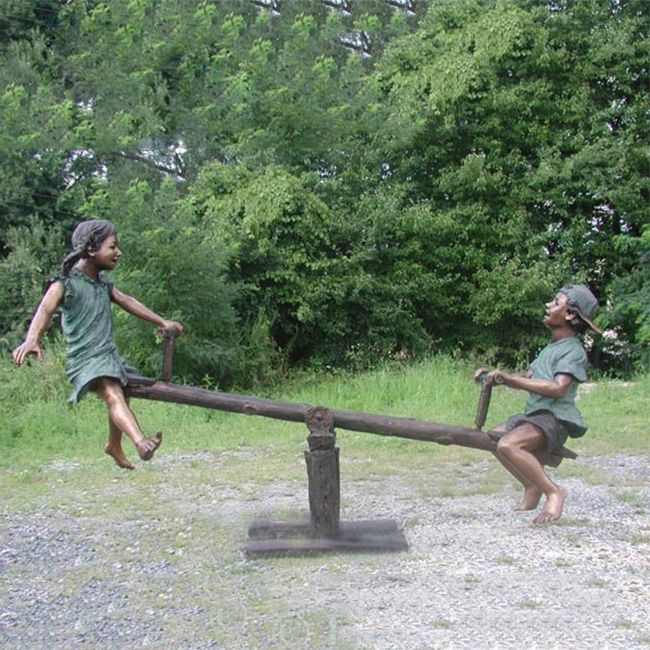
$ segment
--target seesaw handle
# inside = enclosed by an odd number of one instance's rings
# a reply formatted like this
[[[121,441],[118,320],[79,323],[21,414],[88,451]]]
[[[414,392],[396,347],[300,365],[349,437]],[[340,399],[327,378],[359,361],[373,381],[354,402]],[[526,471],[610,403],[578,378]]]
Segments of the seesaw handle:
[[[175,327],[170,327],[163,331],[163,353],[162,376],[162,380],[165,384],[171,382],[172,374],[173,356],[175,340],[179,333]]]
[[[488,371],[486,370],[479,374],[476,380],[482,383],[475,419],[475,428],[481,430],[485,422],[490,402],[493,383],[486,383]],[[494,383],[501,384],[502,382],[501,378],[497,377]]]

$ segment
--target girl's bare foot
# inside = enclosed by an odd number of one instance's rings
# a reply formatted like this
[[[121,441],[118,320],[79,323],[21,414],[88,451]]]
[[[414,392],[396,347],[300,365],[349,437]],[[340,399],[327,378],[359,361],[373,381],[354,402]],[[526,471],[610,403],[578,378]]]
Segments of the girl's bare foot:
[[[555,522],[561,517],[564,503],[567,495],[566,489],[559,486],[557,492],[552,493],[548,496],[544,507],[542,511],[533,521],[535,524]]]
[[[142,441],[136,445],[137,450],[139,455],[142,460],[147,461],[151,459],[162,441],[162,432],[157,432],[150,436],[142,439]]]
[[[116,446],[113,446],[109,443],[107,443],[104,448],[106,454],[110,455],[114,460],[118,467],[131,470],[135,469],[134,465],[129,461],[120,445]]]
[[[543,493],[540,489],[535,486],[530,486],[525,488],[523,497],[521,502],[515,509],[515,511],[527,511],[536,509]]]

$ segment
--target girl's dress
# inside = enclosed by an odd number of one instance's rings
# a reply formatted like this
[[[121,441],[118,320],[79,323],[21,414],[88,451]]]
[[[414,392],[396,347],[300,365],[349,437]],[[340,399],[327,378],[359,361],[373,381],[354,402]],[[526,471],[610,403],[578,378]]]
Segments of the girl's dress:
[[[67,277],[62,278],[65,289],[64,298],[60,307],[62,318],[62,327],[67,345],[67,355],[65,367],[66,375],[72,385],[72,393],[67,401],[77,403],[85,394],[94,380],[100,377],[111,377],[119,381],[125,387],[127,383],[127,369],[131,370],[118,354],[113,339],[110,291],[113,285],[100,273],[97,282],[77,268],[73,268]]]

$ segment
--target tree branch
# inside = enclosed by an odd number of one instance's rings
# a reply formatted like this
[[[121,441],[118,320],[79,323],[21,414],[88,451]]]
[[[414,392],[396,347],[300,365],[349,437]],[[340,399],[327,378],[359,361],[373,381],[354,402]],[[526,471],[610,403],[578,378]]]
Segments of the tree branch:
[[[136,153],[125,151],[121,151],[117,154],[126,159],[142,163],[164,173],[180,177],[186,180],[185,171],[184,167],[182,165],[178,168],[156,161]],[[175,161],[177,158],[178,154],[175,154]]]

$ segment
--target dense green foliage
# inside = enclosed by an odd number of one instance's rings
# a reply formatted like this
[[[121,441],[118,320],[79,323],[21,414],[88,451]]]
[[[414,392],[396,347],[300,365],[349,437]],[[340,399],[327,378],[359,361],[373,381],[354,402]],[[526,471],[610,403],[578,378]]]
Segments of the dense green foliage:
[[[60,261],[71,226],[80,219],[102,217],[116,222],[125,254],[115,275],[117,285],[167,316],[182,320],[188,334],[179,345],[176,372],[190,381],[249,384],[284,364],[366,366],[393,356],[416,356],[431,349],[461,350],[520,363],[543,342],[542,303],[567,278],[588,282],[606,308],[599,318],[617,337],[595,340],[591,356],[604,370],[627,371],[646,354],[650,340],[650,254],[648,246],[648,30],[650,19],[645,0],[438,0],[434,2],[324,1],[74,0],[0,0],[0,211],[0,335],[12,346],[33,312],[43,279]],[[145,371],[155,371],[157,342],[150,329],[118,316],[120,351]]]

